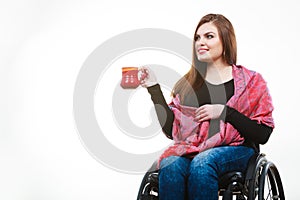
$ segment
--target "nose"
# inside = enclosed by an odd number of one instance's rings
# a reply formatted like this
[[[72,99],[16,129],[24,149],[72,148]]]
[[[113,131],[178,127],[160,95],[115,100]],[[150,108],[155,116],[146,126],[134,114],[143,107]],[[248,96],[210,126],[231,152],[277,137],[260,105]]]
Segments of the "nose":
[[[205,44],[205,40],[203,38],[199,38],[195,41],[195,45],[198,46],[203,46]]]

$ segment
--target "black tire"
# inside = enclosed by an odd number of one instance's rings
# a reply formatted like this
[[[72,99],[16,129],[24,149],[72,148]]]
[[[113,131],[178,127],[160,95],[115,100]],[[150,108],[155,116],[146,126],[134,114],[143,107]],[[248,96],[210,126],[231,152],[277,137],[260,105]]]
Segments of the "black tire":
[[[271,162],[267,162],[263,167],[262,171],[260,176],[259,183],[258,200],[283,200],[285,199],[284,192],[281,179],[278,171],[275,165]]]
[[[259,182],[263,168],[264,165],[268,162],[264,155],[262,154],[257,158],[255,166],[250,172],[252,177],[246,184],[247,188],[245,192],[246,195],[247,193],[247,200],[253,200],[257,199],[259,190]]]

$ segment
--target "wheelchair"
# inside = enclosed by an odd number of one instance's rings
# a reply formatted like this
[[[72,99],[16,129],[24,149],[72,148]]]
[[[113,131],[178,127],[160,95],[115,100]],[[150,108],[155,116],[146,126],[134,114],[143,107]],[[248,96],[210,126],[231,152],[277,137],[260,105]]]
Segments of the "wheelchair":
[[[221,198],[224,200],[232,200],[234,196],[236,200],[284,200],[285,198],[282,182],[277,168],[274,163],[271,162],[266,159],[266,155],[262,153],[258,154],[254,154],[249,161],[247,169],[245,173],[237,171],[230,172],[226,174],[219,178],[219,199]],[[159,171],[156,169],[157,163],[155,162],[146,173],[143,178],[138,192],[137,200],[159,200],[158,179],[158,175]]]

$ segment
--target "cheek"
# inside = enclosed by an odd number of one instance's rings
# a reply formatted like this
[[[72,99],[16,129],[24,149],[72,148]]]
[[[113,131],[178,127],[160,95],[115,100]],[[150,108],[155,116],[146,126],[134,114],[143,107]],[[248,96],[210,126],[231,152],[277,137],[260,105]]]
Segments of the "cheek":
[[[214,44],[211,44],[211,48],[215,54],[222,55],[223,51],[223,47],[222,46],[219,42],[215,42]]]

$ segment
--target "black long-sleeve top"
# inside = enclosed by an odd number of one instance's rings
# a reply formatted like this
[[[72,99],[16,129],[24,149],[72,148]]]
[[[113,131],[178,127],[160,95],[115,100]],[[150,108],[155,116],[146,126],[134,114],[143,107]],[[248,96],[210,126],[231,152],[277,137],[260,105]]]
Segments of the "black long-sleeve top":
[[[273,128],[263,124],[258,124],[257,121],[251,119],[234,109],[226,105],[219,119],[214,119],[210,121],[209,137],[218,132],[220,128],[219,123],[221,119],[226,123],[230,123],[245,139],[244,145],[252,147],[257,151],[259,151],[259,144],[265,144],[268,140],[273,130]],[[195,92],[195,97],[190,96],[185,98],[183,104],[187,106],[199,107],[206,104],[221,104],[225,105],[228,100],[233,96],[234,92],[234,82],[235,81],[231,80],[223,84],[215,85],[205,81],[201,88]],[[169,107],[164,97],[159,84],[155,85],[147,88],[153,102],[154,103],[157,116],[163,131],[168,138],[172,139],[172,131],[174,116],[174,114]]]

